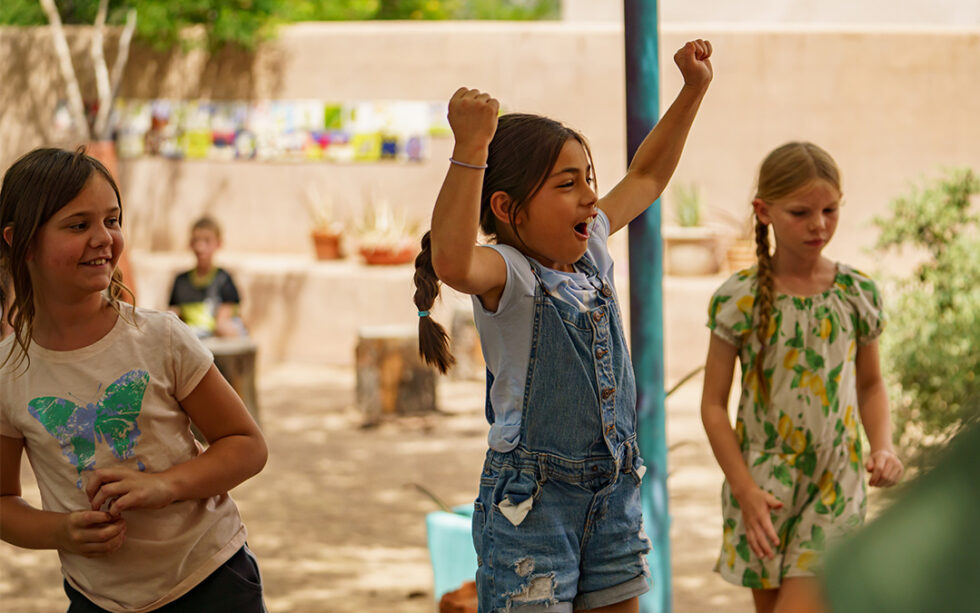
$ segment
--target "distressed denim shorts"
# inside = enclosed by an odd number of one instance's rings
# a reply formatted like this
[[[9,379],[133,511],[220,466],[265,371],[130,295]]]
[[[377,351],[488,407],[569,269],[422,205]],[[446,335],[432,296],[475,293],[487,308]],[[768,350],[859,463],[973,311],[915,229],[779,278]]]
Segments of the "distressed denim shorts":
[[[610,456],[570,460],[543,453],[532,453],[519,447],[507,454],[489,450],[481,477],[480,492],[475,504],[472,531],[478,558],[477,583],[480,613],[519,611],[524,612],[568,612],[611,605],[648,592],[646,555],[651,546],[643,528],[639,483],[644,470],[638,454],[627,452],[621,472]]]

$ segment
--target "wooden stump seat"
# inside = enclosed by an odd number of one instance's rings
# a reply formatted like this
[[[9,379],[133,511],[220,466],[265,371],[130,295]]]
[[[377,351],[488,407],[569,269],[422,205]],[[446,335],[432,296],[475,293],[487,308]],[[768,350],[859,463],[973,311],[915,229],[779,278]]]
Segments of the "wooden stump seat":
[[[257,345],[250,337],[211,337],[202,340],[203,344],[212,352],[216,366],[242,399],[248,410],[258,424],[260,419],[256,388],[256,363]]]
[[[369,423],[386,416],[418,414],[434,411],[436,407],[435,388],[436,372],[421,360],[418,350],[417,328],[413,326],[388,325],[384,326],[366,326],[359,328],[355,353],[356,363],[356,402]]]

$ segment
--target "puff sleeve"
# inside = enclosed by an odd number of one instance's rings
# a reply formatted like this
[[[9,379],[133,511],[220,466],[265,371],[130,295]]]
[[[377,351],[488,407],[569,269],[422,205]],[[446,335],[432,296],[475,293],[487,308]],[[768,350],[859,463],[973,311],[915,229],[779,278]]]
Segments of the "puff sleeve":
[[[752,331],[752,318],[755,294],[753,281],[755,277],[754,269],[737,273],[724,282],[713,295],[709,303],[707,327],[720,338],[740,349],[746,338]]]
[[[859,271],[851,269],[845,277],[845,291],[847,299],[851,306],[851,321],[858,345],[862,346],[872,342],[878,338],[884,329],[886,321],[881,294],[876,284],[870,277]]]

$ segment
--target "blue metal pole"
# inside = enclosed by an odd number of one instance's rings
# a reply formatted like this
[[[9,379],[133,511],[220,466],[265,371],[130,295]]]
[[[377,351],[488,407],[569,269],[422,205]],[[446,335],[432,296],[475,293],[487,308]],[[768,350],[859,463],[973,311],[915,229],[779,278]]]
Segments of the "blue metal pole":
[[[639,600],[642,613],[670,613],[672,600],[667,479],[667,453],[664,406],[665,393],[664,372],[661,212],[659,199],[629,225],[631,344],[637,386],[638,442],[649,470],[641,486],[645,526],[654,548],[648,557],[653,589]],[[627,159],[631,160],[642,140],[659,119],[659,48],[658,5],[656,0],[624,0],[624,22],[626,81]]]

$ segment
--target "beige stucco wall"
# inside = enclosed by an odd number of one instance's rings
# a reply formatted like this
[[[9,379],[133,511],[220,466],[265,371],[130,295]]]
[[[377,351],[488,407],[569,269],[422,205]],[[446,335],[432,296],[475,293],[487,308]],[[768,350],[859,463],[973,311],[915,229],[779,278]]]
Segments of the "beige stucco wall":
[[[846,206],[842,224],[827,254],[873,270],[879,263],[900,271],[908,266],[895,256],[883,261],[864,252],[876,238],[867,222],[916,179],[945,165],[980,165],[980,28],[821,28],[786,26],[665,26],[661,33],[663,110],[681,85],[670,55],[689,37],[708,37],[714,44],[715,79],[691,134],[675,180],[698,184],[711,216],[713,208],[747,211],[755,169],[766,151],[788,139],[813,139],[835,155],[843,171]],[[143,305],[162,307],[171,273],[190,261],[183,249],[188,222],[204,211],[217,215],[227,227],[223,258],[241,278],[255,332],[271,361],[349,362],[357,325],[411,322],[409,266],[380,273],[347,263],[313,264],[302,191],[312,183],[354,215],[369,189],[417,217],[427,219],[453,144],[446,139],[433,141],[429,161],[415,165],[174,161],[148,158],[120,163],[120,176],[127,214],[127,233]],[[164,56],[136,49],[122,88],[122,96],[227,99],[280,98],[445,100],[461,84],[494,93],[507,109],[549,114],[579,129],[591,140],[602,192],[625,172],[623,28],[614,23],[366,23],[292,25],[254,58],[229,53],[211,60],[198,53]],[[60,139],[46,127],[61,85],[46,29],[15,31],[0,28],[0,163],[5,167],[28,148]],[[678,337],[671,331],[700,329],[704,302],[712,284],[667,279],[667,341]],[[700,336],[668,349],[674,373],[704,356]],[[72,40],[78,64],[86,62],[86,31],[74,30]],[[625,235],[613,239],[614,254],[625,264]],[[620,283],[625,285],[626,266],[619,266]],[[674,295],[686,305],[679,308],[669,303]],[[93,91],[87,71],[82,88]]]
[[[835,30],[802,28],[677,29],[665,25],[661,37],[663,109],[679,87],[679,76],[669,57],[685,39],[699,35],[713,40],[716,76],[691,135],[676,180],[699,184],[708,207],[746,208],[756,164],[768,149],[788,139],[803,138],[818,142],[834,154],[843,170],[848,208],[831,254],[863,264],[871,261],[861,250],[872,242],[865,222],[916,177],[948,164],[980,165],[980,29]],[[625,169],[622,29],[614,24],[366,23],[292,25],[254,59],[232,54],[208,62],[201,54],[165,57],[142,50],[134,53],[121,94],[128,97],[288,98],[444,100],[461,84],[495,93],[507,109],[546,113],[582,130],[593,144],[601,189],[608,189]],[[369,189],[421,218],[426,217],[444,172],[451,141],[434,140],[429,161],[419,165],[169,161],[149,158],[122,163],[121,178],[129,213],[128,228],[134,248],[181,249],[187,221],[205,209],[229,223],[226,245],[229,250],[308,253],[302,191],[311,182],[353,211],[359,208]],[[59,81],[45,28],[26,33],[0,29],[0,135],[0,161],[5,167],[16,155],[51,138],[44,126],[53,108]],[[85,50],[82,32],[75,47],[82,62]]]

